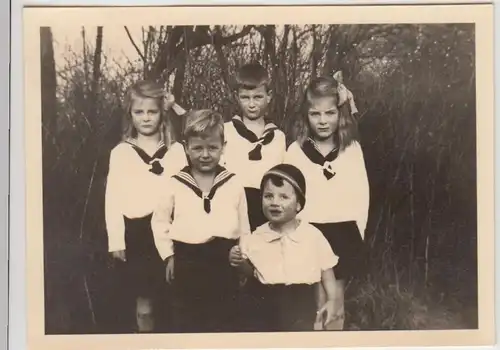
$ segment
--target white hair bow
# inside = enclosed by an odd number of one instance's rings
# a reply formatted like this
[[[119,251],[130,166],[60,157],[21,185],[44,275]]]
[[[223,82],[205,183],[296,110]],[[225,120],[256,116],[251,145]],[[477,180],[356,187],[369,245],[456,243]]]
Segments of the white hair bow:
[[[351,91],[347,89],[345,85],[343,83],[343,76],[342,71],[338,71],[334,73],[333,77],[339,84],[338,90],[339,96],[339,104],[341,105],[347,101],[348,101],[351,109],[351,113],[353,114],[358,113],[358,110],[355,104],[353,95]]]

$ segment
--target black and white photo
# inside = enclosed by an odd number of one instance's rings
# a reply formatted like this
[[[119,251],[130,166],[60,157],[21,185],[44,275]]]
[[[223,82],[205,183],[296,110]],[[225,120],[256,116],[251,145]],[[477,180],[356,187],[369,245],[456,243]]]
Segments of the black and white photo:
[[[30,147],[41,158],[40,179],[40,229],[27,235],[40,235],[40,281],[37,300],[42,300],[44,336],[78,335],[143,337],[191,333],[209,335],[239,334],[243,336],[289,332],[311,336],[350,337],[365,331],[481,331],[481,272],[490,268],[481,263],[479,240],[493,241],[492,208],[482,205],[480,155],[488,156],[491,139],[479,124],[492,125],[493,115],[477,114],[491,92],[478,92],[479,70],[478,37],[486,30],[478,25],[478,14],[465,21],[467,7],[462,6],[463,20],[404,20],[342,21],[333,6],[315,9],[332,12],[332,22],[316,21],[311,8],[295,7],[295,17],[303,10],[311,16],[310,22],[297,24],[287,11],[277,23],[261,24],[250,11],[251,20],[229,25],[227,18],[181,24],[166,17],[165,22],[113,19],[105,23],[88,22],[82,12],[82,23],[38,20],[39,50],[39,100],[39,120],[26,118],[32,133],[37,133],[42,148]],[[279,18],[279,6],[272,9]]]

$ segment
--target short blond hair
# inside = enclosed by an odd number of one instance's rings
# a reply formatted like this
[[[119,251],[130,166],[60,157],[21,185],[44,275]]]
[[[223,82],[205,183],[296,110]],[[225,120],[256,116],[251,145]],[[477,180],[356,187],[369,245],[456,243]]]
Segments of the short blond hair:
[[[221,138],[222,142],[224,142],[224,120],[222,116],[219,112],[208,109],[202,110],[194,110],[189,112],[186,116],[186,122],[183,134],[184,142],[188,142],[190,137],[208,137],[214,134],[218,134]]]

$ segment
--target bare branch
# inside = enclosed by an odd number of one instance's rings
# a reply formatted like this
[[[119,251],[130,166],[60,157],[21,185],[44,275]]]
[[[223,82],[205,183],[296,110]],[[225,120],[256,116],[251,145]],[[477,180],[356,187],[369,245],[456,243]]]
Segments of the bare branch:
[[[250,33],[250,32],[253,28],[253,25],[247,25],[249,26],[244,26],[242,30],[238,33],[226,37],[222,37],[221,40],[220,44],[222,45],[226,45],[238,40],[243,37]]]
[[[124,26],[124,28],[132,44],[143,61],[144,62],[146,62],[145,56],[142,53],[136,44],[131,35],[129,30],[128,30],[127,26]]]

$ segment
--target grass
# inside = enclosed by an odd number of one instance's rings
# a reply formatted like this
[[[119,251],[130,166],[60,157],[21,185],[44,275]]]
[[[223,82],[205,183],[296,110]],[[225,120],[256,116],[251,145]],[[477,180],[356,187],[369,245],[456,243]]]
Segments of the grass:
[[[432,330],[455,329],[465,329],[478,327],[469,319],[464,319],[460,310],[454,310],[448,305],[438,302],[429,296],[429,292],[416,286],[403,286],[395,284],[393,280],[385,280],[378,278],[368,278],[357,282],[356,286],[350,285],[351,290],[346,292],[346,330]],[[467,312],[474,314],[476,309],[472,308]]]

